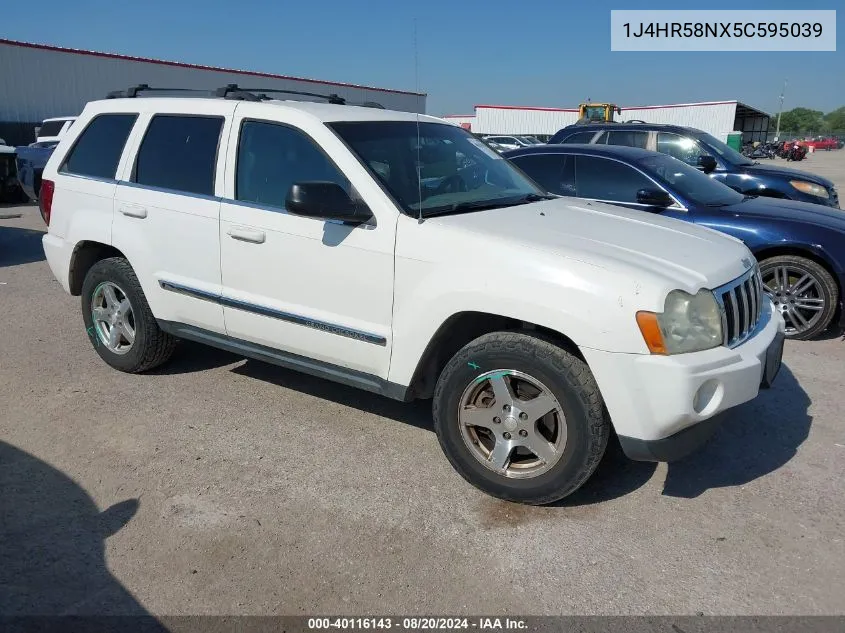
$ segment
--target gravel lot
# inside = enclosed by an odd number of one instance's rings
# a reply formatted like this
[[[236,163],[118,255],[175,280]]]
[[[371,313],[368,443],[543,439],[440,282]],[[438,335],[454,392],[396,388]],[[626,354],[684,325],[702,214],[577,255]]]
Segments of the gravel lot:
[[[44,228],[35,206],[0,209],[22,217],[0,220],[0,585],[0,613],[342,614],[842,614],[845,579],[845,426],[839,394],[845,389],[845,340],[840,332],[809,343],[787,342],[784,367],[773,389],[734,411],[713,442],[691,458],[669,466],[632,463],[611,450],[596,475],[579,493],[553,508],[522,507],[488,498],[465,483],[449,466],[431,429],[427,402],[407,405],[191,344],[168,367],[148,375],[130,376],[109,369],[95,354],[83,328],[78,299],[65,295],[48,270],[39,241]],[[845,190],[845,151],[816,153],[795,167],[829,175]]]

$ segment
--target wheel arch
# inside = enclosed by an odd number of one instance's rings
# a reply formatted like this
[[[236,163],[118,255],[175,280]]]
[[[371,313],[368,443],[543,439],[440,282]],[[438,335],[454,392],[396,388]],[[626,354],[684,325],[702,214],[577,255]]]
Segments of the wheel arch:
[[[71,256],[69,271],[69,288],[71,295],[77,296],[81,294],[83,282],[88,272],[97,262],[110,257],[126,257],[121,251],[113,246],[101,242],[84,240],[77,243]]]
[[[502,331],[521,331],[535,333],[555,343],[585,362],[584,356],[574,341],[565,334],[538,324],[510,317],[480,311],[463,311],[451,315],[442,323],[428,343],[422,355],[418,361],[407,392],[407,399],[427,399],[432,397],[438,377],[449,360],[464,346],[482,335]]]
[[[753,251],[755,258],[761,263],[766,259],[777,256],[789,255],[806,258],[820,265],[830,274],[837,286],[841,298],[842,295],[842,288],[837,274],[833,262],[828,259],[825,254],[805,246],[791,244],[789,245],[776,245],[759,248]]]

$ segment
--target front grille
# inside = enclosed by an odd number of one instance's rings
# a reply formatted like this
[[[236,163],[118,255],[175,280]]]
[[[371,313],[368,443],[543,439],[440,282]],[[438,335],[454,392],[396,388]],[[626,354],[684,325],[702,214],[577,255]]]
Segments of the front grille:
[[[745,341],[753,335],[761,317],[765,298],[759,267],[755,266],[737,279],[714,290],[714,294],[720,307],[723,333],[723,344],[728,347],[736,347]]]

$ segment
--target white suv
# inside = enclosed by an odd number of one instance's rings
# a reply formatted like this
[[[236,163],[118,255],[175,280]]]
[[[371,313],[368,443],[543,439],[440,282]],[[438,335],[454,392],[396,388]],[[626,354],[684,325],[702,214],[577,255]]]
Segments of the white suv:
[[[241,98],[124,98],[90,102],[45,166],[40,207],[50,230],[42,240],[50,267],[67,292],[81,297],[83,320],[95,350],[112,368],[139,373],[168,361],[177,339],[190,339],[397,399],[432,398],[434,427],[446,456],[461,475],[486,493],[523,503],[548,503],[570,494],[589,478],[604,453],[612,425],[630,458],[667,461],[688,453],[714,432],[720,412],[754,398],[775,377],[782,354],[784,322],[763,293],[755,258],[740,241],[694,225],[595,202],[550,196],[469,132],[436,118],[375,108]]]

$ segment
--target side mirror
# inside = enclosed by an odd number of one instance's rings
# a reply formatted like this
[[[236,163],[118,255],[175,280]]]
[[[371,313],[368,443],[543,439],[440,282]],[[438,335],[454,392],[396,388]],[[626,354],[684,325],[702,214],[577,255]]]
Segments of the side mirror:
[[[371,219],[374,215],[363,202],[353,200],[345,190],[336,182],[311,181],[293,184],[287,195],[285,203],[288,211],[293,214],[309,217],[330,220],[337,220],[353,224],[361,224]]]
[[[665,191],[657,189],[642,189],[637,192],[637,203],[657,207],[665,208],[674,204],[674,199]]]
[[[698,167],[705,173],[710,173],[716,170],[717,166],[717,163],[714,157],[705,155],[698,156]]]

